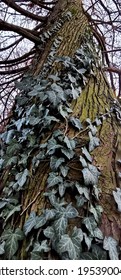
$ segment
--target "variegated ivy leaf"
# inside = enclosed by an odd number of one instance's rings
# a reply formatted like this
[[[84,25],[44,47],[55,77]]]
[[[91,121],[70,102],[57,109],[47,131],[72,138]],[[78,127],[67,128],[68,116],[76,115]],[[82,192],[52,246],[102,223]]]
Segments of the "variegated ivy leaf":
[[[79,90],[74,88],[72,82],[71,84],[72,92],[71,90],[72,97],[74,100],[78,98],[79,94]]]
[[[3,241],[0,245],[0,255],[3,255],[5,252],[5,241]]]
[[[70,117],[69,121],[71,122],[73,126],[77,128],[79,130],[83,128],[83,127],[80,120],[79,119],[74,117]]]
[[[36,214],[33,210],[33,212],[31,212],[29,217],[26,221],[23,228],[23,229],[26,236],[35,226],[37,222],[37,219]]]
[[[97,223],[99,220],[98,214],[95,207],[93,207],[92,203],[89,208],[89,211],[93,214],[96,221]]]
[[[6,241],[5,243],[5,247],[4,247],[7,258],[7,259],[11,259],[14,255],[18,249],[18,242],[19,240],[23,240],[24,236],[22,231],[18,228],[14,231],[10,229],[4,231],[2,235],[2,239]]]
[[[98,126],[102,124],[102,121],[98,118],[97,117],[95,118],[96,126]]]
[[[61,173],[64,178],[67,176],[69,169],[69,167],[61,165],[60,168]]]
[[[68,234],[62,235],[60,240],[58,244],[58,250],[60,255],[61,255],[66,252],[68,252],[69,258],[69,259],[74,260],[79,259],[81,251],[81,243],[83,239],[83,235],[82,230],[75,227],[73,230],[72,234],[70,237]]]
[[[66,212],[65,213],[67,218],[73,218],[71,219],[78,217],[79,215],[78,210],[77,212],[76,208],[74,208],[70,203],[66,208]]]
[[[63,184],[59,184],[59,193],[60,197],[63,197],[65,193],[66,188],[64,184],[63,182]]]
[[[84,197],[88,200],[90,200],[89,195],[90,191],[87,187],[83,186],[82,186],[76,182],[76,184],[75,185],[79,193],[79,194],[84,195]]]
[[[68,113],[72,113],[72,110],[66,106],[61,104],[58,106],[58,110],[61,115],[64,119],[68,117]]]
[[[99,194],[101,193],[101,189],[96,185],[93,185],[93,190],[94,196],[95,196],[98,201],[99,199]]]
[[[17,184],[21,187],[23,187],[26,182],[29,175],[29,173],[28,169],[25,169],[24,171],[17,174],[16,174],[15,178],[17,182]]]
[[[92,158],[87,149],[86,148],[85,146],[83,149],[82,147],[82,152],[85,156],[88,161],[91,162],[92,162]]]
[[[79,159],[83,167],[87,167],[87,163],[85,159],[81,156],[80,155],[80,159]]]
[[[44,252],[49,252],[50,250],[50,248],[48,244],[47,245],[47,240],[43,240],[40,244],[39,241],[36,241],[34,244],[34,246],[32,252],[36,251],[34,252],[41,252],[39,253]]]
[[[55,235],[55,231],[53,227],[52,226],[48,226],[46,229],[45,228],[43,232],[46,237],[52,240],[53,240]]]
[[[87,199],[83,198],[85,197],[79,196],[75,196],[76,200],[76,206],[78,207],[82,207],[83,206],[86,201],[87,203]]]
[[[100,174],[100,173],[95,166],[94,166],[90,164],[88,164],[88,169],[86,166],[82,171],[85,185],[96,185],[98,182],[98,178]]]
[[[88,250],[90,250],[92,243],[93,238],[92,237],[87,235],[87,234],[83,232],[84,239],[87,246]]]
[[[113,191],[113,195],[116,203],[117,203],[119,213],[120,211],[121,213],[121,189],[120,188],[116,188],[116,191]]]
[[[92,236],[94,236],[94,231],[97,227],[97,224],[94,217],[92,216],[88,217],[86,217],[83,219],[83,223],[84,223],[86,227],[89,231]]]
[[[59,184],[59,183],[63,183],[63,178],[62,177],[58,175],[58,173],[51,172],[50,174],[49,172],[49,176],[47,180],[48,185],[46,186],[49,188]]]
[[[97,228],[94,229],[94,237],[99,239],[102,240],[103,240],[103,234],[101,230],[97,227]]]
[[[21,209],[21,205],[16,205],[18,206],[13,206],[13,209],[9,211],[9,213],[6,218],[5,221],[5,222],[16,212],[20,212]]]
[[[100,145],[100,141],[98,137],[94,137],[90,131],[89,132],[89,136],[90,140],[89,145],[89,150],[90,152],[94,150],[94,149]]]
[[[54,229],[56,233],[56,235],[59,239],[63,234],[65,234],[67,228],[68,222],[68,220],[66,216],[64,215],[66,214],[62,214],[59,219],[55,220],[53,224]]]
[[[52,137],[48,142],[47,147],[47,154],[50,155],[54,154],[56,149],[58,149],[62,147],[60,144],[58,144],[56,140]]]
[[[65,159],[60,157],[61,158],[58,158],[54,156],[52,156],[50,162],[50,168],[55,171],[56,169],[57,171],[58,167],[60,167],[61,164],[65,162]]]
[[[34,222],[34,218],[33,220],[34,228],[36,229],[40,228],[44,225],[45,225],[47,221],[46,218],[45,214],[40,215],[42,216],[37,216],[35,220],[35,225]],[[31,221],[32,223],[32,220]]]
[[[120,259],[118,257],[118,253],[117,249],[118,243],[115,239],[110,236],[109,237],[105,237],[103,244],[103,248],[109,252],[110,259],[112,260],[116,260]]]
[[[66,136],[65,136],[63,140],[64,142],[65,143],[66,143],[67,148],[71,150],[75,149],[76,143],[74,140],[70,139]]]
[[[61,148],[61,151],[70,161],[71,157],[72,159],[75,153],[73,150],[70,150],[65,148]]]

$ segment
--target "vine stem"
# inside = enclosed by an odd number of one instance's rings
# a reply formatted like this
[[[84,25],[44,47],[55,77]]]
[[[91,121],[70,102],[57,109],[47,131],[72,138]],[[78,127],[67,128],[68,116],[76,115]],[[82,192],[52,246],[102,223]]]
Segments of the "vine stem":
[[[41,191],[39,191],[35,197],[27,206],[20,214],[21,217],[28,209],[36,200],[41,193]]]

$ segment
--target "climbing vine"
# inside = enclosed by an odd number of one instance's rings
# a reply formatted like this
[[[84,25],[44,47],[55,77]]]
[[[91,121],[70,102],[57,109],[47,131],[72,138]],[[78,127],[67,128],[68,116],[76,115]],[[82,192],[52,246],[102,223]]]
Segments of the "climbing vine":
[[[96,55],[91,36],[87,31],[87,38],[76,52],[73,58],[67,56],[59,57],[56,53],[62,39],[60,36],[55,38],[53,43],[47,60],[38,76],[25,75],[22,81],[17,84],[20,94],[16,97],[13,117],[6,130],[1,136],[1,158],[0,163],[1,173],[3,177],[2,196],[0,199],[1,238],[0,253],[2,259],[17,259],[19,255],[18,248],[26,239],[26,254],[25,258],[32,259],[51,259],[54,251],[56,257],[62,259],[118,259],[117,242],[111,237],[104,237],[100,229],[101,214],[103,210],[99,202],[101,192],[98,186],[98,180],[101,173],[94,164],[91,152],[100,145],[100,140],[97,136],[98,128],[106,118],[110,117],[111,113],[119,114],[119,106],[114,104],[111,109],[104,114],[100,114],[93,121],[86,119],[83,125],[79,118],[73,114],[73,102],[77,101],[91,74],[95,76],[94,71],[96,64]],[[34,211],[29,212],[30,208],[42,193],[41,188],[34,198],[23,210],[21,202],[21,193],[27,190],[29,184],[41,164],[47,162],[48,170],[48,176],[46,182],[46,188],[42,196],[48,201],[48,206],[44,209],[40,208],[38,212]],[[53,30],[44,33],[41,38],[44,45],[46,39],[49,40],[51,35],[58,31],[65,20],[70,20],[72,13],[68,13],[57,23]],[[15,224],[19,218],[23,216],[28,211],[29,215],[21,226],[16,228]],[[53,64],[59,64],[59,70],[54,73],[50,73],[50,69]],[[73,179],[71,175],[73,169],[78,170],[78,177]],[[73,136],[69,136],[69,131],[70,126],[75,133]],[[78,227],[69,221],[77,221]],[[110,247],[110,242],[113,242],[113,253]]]

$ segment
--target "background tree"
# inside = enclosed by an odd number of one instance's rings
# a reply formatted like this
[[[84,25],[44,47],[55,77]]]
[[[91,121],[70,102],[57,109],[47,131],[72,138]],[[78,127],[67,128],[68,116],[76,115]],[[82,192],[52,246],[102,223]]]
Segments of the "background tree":
[[[3,89],[6,95],[1,97],[1,101],[5,103],[2,121],[6,122],[4,117],[11,93],[15,96],[15,88],[18,88],[18,93],[15,99],[15,103],[11,111],[12,115],[8,124],[1,137],[1,199],[0,203],[1,213],[1,241],[0,250],[1,258],[18,259],[103,259],[120,259],[120,243],[121,231],[120,214],[121,208],[120,175],[120,105],[114,93],[114,78],[112,73],[116,72],[120,76],[120,68],[112,66],[109,54],[113,51],[110,46],[107,50],[108,41],[102,32],[106,32],[105,26],[111,25],[114,32],[114,23],[120,16],[119,4],[112,1],[116,9],[116,18],[111,18],[112,12],[102,1],[91,1],[91,6],[85,11],[80,1],[26,1],[8,1],[1,2],[1,10],[6,5],[6,13],[0,22],[0,30],[13,32],[21,37],[11,43],[5,42],[6,46],[1,49],[4,51],[9,50],[7,58],[2,55],[3,70],[1,74]],[[5,18],[12,13],[11,9],[22,15],[22,22],[27,23],[23,16],[36,21],[31,31],[28,27],[18,26]],[[17,47],[18,43],[26,38],[35,44],[32,49],[18,57],[14,57],[14,52],[13,48]],[[106,22],[97,15],[100,10],[94,11],[101,6],[105,14],[110,17],[110,22]],[[110,86],[104,71],[109,71],[112,88]],[[13,80],[19,80],[13,87]],[[116,31],[120,32],[120,27],[116,26]],[[99,29],[100,25],[105,24],[103,29]],[[5,75],[10,75],[7,82]]]

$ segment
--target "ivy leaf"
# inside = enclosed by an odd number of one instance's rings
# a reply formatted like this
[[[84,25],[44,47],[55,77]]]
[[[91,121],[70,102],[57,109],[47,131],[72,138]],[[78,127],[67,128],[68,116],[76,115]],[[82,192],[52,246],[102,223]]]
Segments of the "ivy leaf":
[[[95,257],[95,259],[100,260],[107,260],[107,255],[106,251],[102,250],[98,245],[92,245],[92,252]]]
[[[67,148],[71,150],[75,149],[76,142],[74,140],[70,139],[66,136],[65,136],[63,141],[65,142],[63,143],[66,143]]]
[[[66,218],[65,214],[62,214],[59,219],[56,220],[53,224],[53,226],[55,230],[56,234],[58,237],[59,238],[64,234],[67,228],[68,223],[68,219]]]
[[[119,258],[118,259],[118,254],[117,247],[118,243],[115,239],[110,236],[109,237],[105,237],[103,244],[103,248],[108,251],[109,251],[109,255],[111,260],[118,260]]]
[[[64,119],[68,117],[68,113],[72,113],[72,110],[64,105],[60,104],[58,107],[58,110],[61,115]]]
[[[66,188],[64,184],[59,184],[59,194],[62,198],[65,193]]]
[[[37,229],[41,227],[46,224],[46,220],[47,222],[46,217],[43,213],[41,216],[36,217],[36,222],[34,226],[35,229]]]
[[[58,249],[60,254],[67,252],[68,252],[69,258],[72,260],[80,259],[79,258],[81,250],[81,242],[83,238],[83,235],[81,229],[77,229],[76,226],[73,230],[71,237],[67,234],[63,235],[62,236],[60,240],[58,245]]]
[[[22,126],[25,122],[26,119],[24,118],[26,117],[19,119],[18,120],[14,122],[14,124],[17,128],[17,131],[20,131]]]
[[[12,130],[7,130],[9,131],[5,132],[4,136],[5,134],[5,139],[4,140],[7,145],[13,137],[13,136],[15,132],[15,130],[14,129],[10,129]]]
[[[3,255],[5,252],[5,241],[3,241],[0,245],[0,255]]]
[[[30,231],[34,228],[37,222],[37,219],[36,214],[33,210],[33,212],[31,212],[29,217],[25,223],[23,229],[26,236],[27,236]]]
[[[29,176],[29,172],[28,169],[25,169],[24,171],[17,174],[16,174],[15,178],[17,182],[20,187],[23,187],[26,181],[28,176]]]
[[[61,173],[64,178],[67,176],[69,169],[69,167],[61,165],[60,168]]]
[[[51,172],[50,174],[49,172],[49,176],[47,180],[48,185],[46,186],[49,188],[59,184],[60,183],[64,182],[63,181],[63,178],[62,177],[58,175],[58,173]]]
[[[6,163],[6,159],[4,163],[7,165],[5,166],[8,166],[12,164],[17,164],[18,158],[17,156],[12,156],[14,157],[9,158]]]
[[[95,166],[94,166],[90,164],[88,164],[88,168],[85,167],[82,171],[84,179],[85,186],[86,185],[91,185],[89,184],[93,185],[97,185],[98,181],[98,177],[100,174],[100,173]]]
[[[84,197],[80,196],[75,196],[76,200],[77,200],[76,203],[77,207],[82,207],[83,206],[86,201],[87,203],[87,201]]]
[[[89,150],[90,152],[94,150],[94,149],[100,145],[100,141],[98,137],[94,137],[90,131],[89,132],[89,136],[90,140],[89,145]]]
[[[77,212],[76,208],[74,208],[70,203],[66,208],[66,217],[71,219],[72,217],[72,219],[78,217],[79,215],[78,210]]]
[[[81,130],[83,127],[80,120],[74,117],[70,117],[69,121],[71,122],[73,126],[77,128],[79,130]]]
[[[58,158],[54,156],[52,156],[50,161],[50,165],[51,169],[55,171],[56,170],[57,170],[60,165],[65,162],[65,159],[60,157],[61,158]]]
[[[68,149],[64,148],[62,148],[61,151],[70,161],[71,157],[72,159],[75,153],[72,149],[72,151]]]
[[[82,165],[82,167],[87,167],[87,163],[85,159],[81,156],[80,155],[80,159],[79,159]]]
[[[53,137],[48,141],[47,148],[47,154],[50,155],[54,154],[56,149],[58,149],[62,147],[61,145],[57,144],[57,142]]]
[[[99,239],[102,240],[103,240],[103,234],[101,230],[97,227],[97,228],[94,229],[94,237]]]
[[[53,227],[52,226],[48,226],[43,232],[46,237],[52,240],[53,240],[55,235],[55,231]]]
[[[83,219],[83,223],[84,223],[87,229],[88,229],[92,236],[94,236],[94,231],[97,227],[97,223],[95,221],[94,217],[90,216],[91,217],[87,217]]]
[[[71,84],[72,92],[71,90],[72,97],[74,100],[78,98],[79,94],[79,91],[73,87],[72,82]]]
[[[82,147],[82,152],[85,156],[88,161],[91,162],[92,162],[92,158],[87,149],[86,148],[85,146],[83,149]]]
[[[31,260],[40,260],[44,258],[42,257],[41,257],[39,252],[32,251],[31,254]]]
[[[121,189],[120,188],[116,188],[116,191],[113,191],[113,195],[116,203],[117,203],[119,213],[120,211],[121,213]]]
[[[93,238],[91,236],[87,236],[87,234],[83,232],[84,239],[86,244],[88,248],[88,250],[90,250]]]
[[[18,206],[12,207],[14,208],[10,211],[5,220],[5,222],[16,212],[20,212],[21,208],[21,205],[16,205]]]
[[[10,229],[6,230],[2,235],[3,240],[6,240],[5,245],[5,252],[8,259],[11,259],[14,255],[18,249],[18,242],[19,240],[23,240],[24,236],[22,231],[18,228],[15,231],[15,232]]]
[[[90,192],[88,188],[83,186],[79,186],[81,185],[76,182],[76,184],[75,185],[79,193],[79,194],[84,195],[87,200],[90,200],[89,195]]]
[[[16,155],[14,154],[19,151],[20,151],[20,150],[22,147],[23,146],[19,143],[18,143],[16,139],[12,139],[10,142],[8,148],[7,146],[7,150],[6,154],[10,156]]]
[[[32,251],[32,252],[36,251],[34,252],[40,252],[41,254],[42,250],[44,252],[49,252],[50,250],[50,248],[47,243],[47,240],[43,240],[40,244],[37,240],[34,244],[34,247]]]
[[[97,213],[96,208],[94,208],[92,204],[91,204],[89,208],[89,211],[93,214],[96,221],[98,222],[99,220],[98,214]]]

